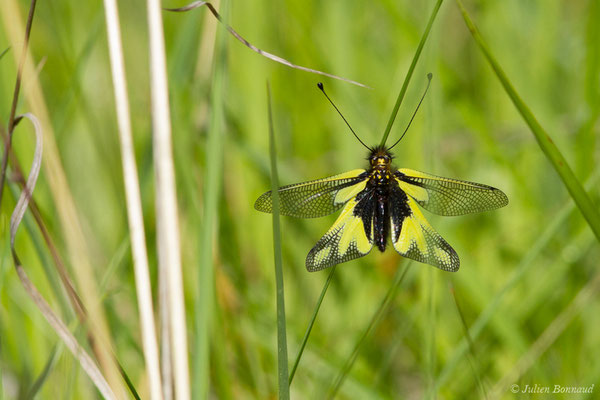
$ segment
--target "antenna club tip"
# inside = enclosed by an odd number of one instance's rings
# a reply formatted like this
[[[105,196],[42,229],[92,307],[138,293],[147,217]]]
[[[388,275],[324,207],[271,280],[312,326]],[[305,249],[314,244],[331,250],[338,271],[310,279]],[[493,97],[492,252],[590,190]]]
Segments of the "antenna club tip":
[[[318,82],[317,84],[318,88],[322,91],[324,90],[324,86],[322,82]]]
[[[428,80],[431,80],[433,76],[433,75],[430,71],[427,75]]]

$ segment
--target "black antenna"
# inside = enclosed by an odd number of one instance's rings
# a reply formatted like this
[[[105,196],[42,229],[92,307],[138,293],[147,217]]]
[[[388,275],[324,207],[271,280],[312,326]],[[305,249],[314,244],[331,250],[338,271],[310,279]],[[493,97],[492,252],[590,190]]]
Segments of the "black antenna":
[[[365,147],[370,150],[371,150],[357,135],[348,122],[333,102],[326,93],[324,89],[323,83],[319,82],[317,85],[318,87],[329,101],[341,117],[359,142]]]
[[[428,73],[427,75],[428,81],[427,87],[426,88],[408,124],[408,125],[405,130],[401,136],[393,145],[388,148],[388,150],[391,150],[394,146],[398,144],[405,135],[407,132],[419,108],[425,96],[426,95],[430,85],[432,77],[432,73]]]

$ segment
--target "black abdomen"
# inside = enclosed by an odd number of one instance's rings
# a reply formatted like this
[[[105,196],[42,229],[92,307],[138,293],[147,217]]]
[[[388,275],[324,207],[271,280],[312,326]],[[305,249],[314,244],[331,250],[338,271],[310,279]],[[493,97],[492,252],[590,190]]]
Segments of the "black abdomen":
[[[377,188],[375,191],[376,203],[373,222],[374,228],[374,240],[376,245],[381,252],[385,252],[389,224],[388,203],[388,189],[385,185]]]

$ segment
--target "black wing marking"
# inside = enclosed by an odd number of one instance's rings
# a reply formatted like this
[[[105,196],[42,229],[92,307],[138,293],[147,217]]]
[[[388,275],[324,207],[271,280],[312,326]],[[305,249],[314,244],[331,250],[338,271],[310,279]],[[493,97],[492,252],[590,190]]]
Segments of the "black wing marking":
[[[445,216],[453,216],[486,211],[495,209],[508,205],[508,197],[499,189],[482,184],[472,182],[440,177],[409,169],[399,169],[395,174],[400,188],[416,201],[420,205],[432,213]]]
[[[373,246],[373,216],[376,199],[374,198],[372,190],[367,189],[351,199],[346,205],[337,220],[328,231],[311,250],[307,256],[306,263],[307,270],[311,272],[318,271],[331,266],[364,256],[369,253]]]
[[[460,265],[459,257],[453,248],[435,231],[422,214],[412,197],[406,195],[402,190],[395,186],[390,190],[389,205],[391,224],[391,238],[394,249],[400,254],[405,257],[434,266],[443,270],[453,272],[458,270]]]
[[[340,209],[346,203],[364,189],[368,175],[364,169],[357,169],[341,174],[317,180],[284,186],[279,189],[280,209],[281,215],[305,218],[313,218],[328,215]],[[259,211],[272,213],[272,193],[269,191],[260,196],[256,201],[254,207]]]

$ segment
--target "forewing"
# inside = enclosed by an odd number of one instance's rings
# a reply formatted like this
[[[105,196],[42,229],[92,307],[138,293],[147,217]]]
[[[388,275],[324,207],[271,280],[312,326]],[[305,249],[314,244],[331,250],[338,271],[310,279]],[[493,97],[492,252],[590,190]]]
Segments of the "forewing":
[[[313,218],[328,215],[338,210],[347,202],[365,188],[367,176],[365,169],[356,169],[341,174],[317,180],[284,186],[279,189],[281,215],[305,218]],[[272,193],[269,191],[260,196],[256,201],[254,207],[259,211],[272,213]]]
[[[342,212],[336,221],[326,234],[321,238],[308,254],[306,264],[308,271],[313,272],[363,256],[369,253],[373,246],[373,213],[375,205],[375,200],[372,192],[365,191],[358,196],[354,196],[345,206]]]
[[[486,211],[495,209],[508,205],[508,197],[499,189],[482,184],[472,182],[440,177],[409,169],[399,169],[395,174],[399,187],[425,209],[436,214],[446,216],[453,216]]]
[[[390,193],[389,204],[391,223],[391,237],[394,249],[400,254],[405,257],[434,266],[447,271],[458,271],[460,264],[459,257],[455,251],[433,228],[424,217],[413,198],[407,195],[398,188],[394,188]]]

